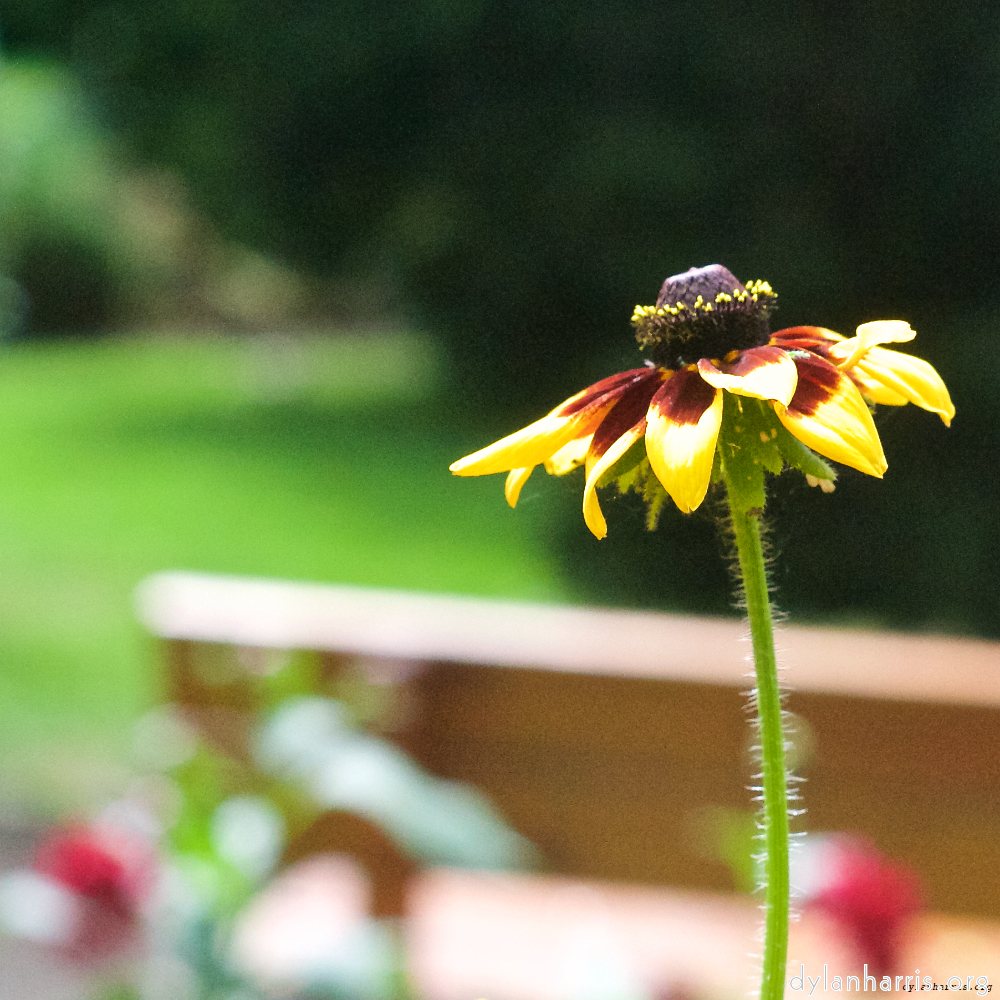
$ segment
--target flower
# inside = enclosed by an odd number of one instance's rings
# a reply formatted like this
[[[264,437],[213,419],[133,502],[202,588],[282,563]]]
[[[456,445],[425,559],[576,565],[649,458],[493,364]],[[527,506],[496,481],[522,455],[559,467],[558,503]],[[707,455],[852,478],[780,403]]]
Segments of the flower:
[[[947,426],[955,412],[943,380],[927,362],[880,346],[912,340],[916,333],[903,321],[866,322],[852,339],[819,327],[792,327],[770,335],[768,318],[777,296],[766,282],[741,283],[722,265],[710,265],[670,277],[664,283],[655,306],[637,306],[632,319],[640,345],[651,353],[645,366],[610,376],[570,397],[538,421],[450,465],[453,474],[467,476],[508,472],[505,495],[512,508],[534,468],[542,463],[550,474],[563,475],[583,462],[587,470],[582,513],[594,536],[603,538],[608,531],[595,488],[617,480],[620,489],[635,488],[656,504],[655,491],[665,491],[682,512],[691,512],[702,503],[720,463],[746,461],[777,473],[786,463],[804,470],[810,483],[832,491],[835,474],[815,453],[880,478],[888,467],[867,402],[901,406],[909,401],[938,414]],[[724,413],[730,414],[731,431],[724,430]],[[760,452],[758,440],[772,452]]]
[[[132,884],[133,880],[122,859],[118,857],[87,828],[56,831],[40,847],[34,860],[33,868],[81,898],[91,900],[119,916],[130,916],[134,909],[136,893]]]
[[[106,962],[130,953],[141,941],[144,909],[159,873],[154,846],[147,831],[131,826],[133,818],[123,814],[128,803],[115,803],[95,822],[50,830],[37,848],[30,868],[7,872],[0,882],[0,924],[17,936],[49,946],[68,959],[85,964]]]
[[[801,892],[804,906],[824,913],[839,925],[855,946],[859,963],[867,963],[876,975],[892,974],[901,967],[901,944],[908,923],[922,908],[923,889],[917,874],[903,864],[888,858],[864,837],[846,834],[835,834],[818,837],[810,836],[796,861],[794,875]]]

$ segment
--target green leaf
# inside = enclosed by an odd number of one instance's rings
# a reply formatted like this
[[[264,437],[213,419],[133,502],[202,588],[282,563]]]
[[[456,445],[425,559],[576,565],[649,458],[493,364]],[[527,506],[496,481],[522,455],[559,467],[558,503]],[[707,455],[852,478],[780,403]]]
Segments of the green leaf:
[[[795,437],[781,424],[770,402],[739,396],[726,392],[724,396],[723,420],[713,470],[713,481],[718,481],[725,473],[734,502],[742,512],[763,508],[766,502],[765,473],[779,474],[786,465],[816,479],[834,481],[837,473],[829,464]]]
[[[648,532],[656,529],[665,504],[668,499],[668,495],[651,469],[646,484],[645,494],[647,505],[646,525]]]
[[[780,425],[771,405],[762,401],[725,392],[723,398],[723,419],[717,450],[729,486],[732,504],[742,513],[763,508],[766,502],[765,472],[779,474],[784,466],[784,459],[776,443],[780,435]]]
[[[611,468],[607,470],[598,482],[596,486],[601,487],[609,485],[617,480],[621,480],[634,470],[646,457],[645,440],[641,437]],[[619,482],[619,490],[624,493],[629,487],[622,488]]]
[[[667,499],[668,495],[653,472],[646,453],[644,440],[639,440],[602,479],[598,485],[614,483],[622,494],[633,491],[645,501],[647,508],[646,524],[649,531],[655,530]]]

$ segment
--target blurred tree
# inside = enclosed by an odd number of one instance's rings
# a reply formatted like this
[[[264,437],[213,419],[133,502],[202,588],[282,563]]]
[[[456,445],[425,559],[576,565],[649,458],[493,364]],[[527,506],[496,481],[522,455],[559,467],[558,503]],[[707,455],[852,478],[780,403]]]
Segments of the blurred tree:
[[[766,276],[783,294],[786,314],[846,326],[870,314],[900,313],[920,301],[959,303],[978,295],[997,269],[993,222],[998,209],[1000,66],[995,57],[1000,10],[980,1],[955,10],[929,3],[786,8],[739,3],[565,0],[540,5],[520,0],[402,0],[392,3],[236,0],[198,3],[6,0],[3,27],[8,48],[69,58],[139,157],[179,169],[192,181],[198,201],[234,237],[314,269],[373,280],[385,298],[369,307],[393,306],[392,293],[452,336],[458,369],[477,397],[533,399],[551,382],[556,393],[599,367],[610,335],[623,353],[630,349],[626,320],[633,303],[652,299],[662,276],[695,264],[721,259],[743,277]]]
[[[396,0],[378,5],[360,0],[206,0],[196,3],[159,0],[3,0],[0,19],[8,52],[56,56],[73,67],[135,158],[178,171],[190,183],[196,205],[234,238],[315,273],[337,277],[341,311],[365,316],[407,312],[448,339],[456,394],[497,431],[496,410],[510,428],[636,355],[627,320],[635,303],[652,301],[665,275],[718,260],[744,279],[766,277],[781,294],[779,324],[810,322],[848,331],[869,318],[907,317],[920,332],[920,351],[951,381],[960,415],[945,445],[932,438],[933,473],[915,457],[893,469],[883,508],[859,524],[847,495],[814,512],[813,497],[798,507],[823,520],[827,573],[787,560],[787,583],[806,609],[822,606],[828,588],[847,614],[864,610],[906,624],[939,616],[977,630],[1000,631],[1000,609],[978,576],[1000,548],[996,530],[981,512],[1000,498],[975,470],[995,462],[998,376],[975,360],[971,345],[992,345],[992,283],[999,262],[995,229],[1000,212],[1000,7],[976,0],[958,8],[932,3],[750,4],[735,0],[625,0],[612,6],[600,0]],[[966,531],[940,533],[942,490],[975,512]],[[615,575],[599,554],[573,555],[592,595],[609,593],[594,580]],[[970,328],[967,351],[949,353],[953,336]],[[676,576],[662,593],[691,596]],[[717,604],[725,584],[712,583]]]
[[[2,333],[16,333],[27,324],[42,330],[95,330],[107,324],[114,280],[113,265],[108,253],[111,164],[78,88],[67,73],[34,66],[3,66],[0,78],[0,271],[15,275],[21,284],[6,280],[0,322]]]

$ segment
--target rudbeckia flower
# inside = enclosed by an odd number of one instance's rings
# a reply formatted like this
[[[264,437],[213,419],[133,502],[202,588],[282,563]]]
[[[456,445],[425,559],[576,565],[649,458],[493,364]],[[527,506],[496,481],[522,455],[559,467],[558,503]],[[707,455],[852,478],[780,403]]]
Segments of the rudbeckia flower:
[[[804,470],[810,483],[831,491],[835,474],[816,454],[880,478],[887,466],[868,402],[899,406],[911,402],[938,414],[947,426],[955,411],[941,378],[927,362],[881,346],[913,340],[914,332],[903,320],[864,323],[852,339],[819,327],[793,327],[770,334],[769,316],[777,296],[766,282],[741,283],[722,265],[709,265],[666,279],[655,306],[637,307],[632,319],[639,343],[651,355],[645,366],[610,376],[572,396],[536,422],[450,465],[453,474],[468,476],[508,472],[505,495],[512,508],[534,468],[541,463],[550,474],[561,475],[584,463],[586,472],[583,506],[585,522],[596,537],[603,538],[608,529],[595,492],[598,486],[617,481],[620,489],[635,488],[655,503],[653,492],[661,487],[682,512],[691,512],[701,504],[722,462],[748,461],[778,473],[785,463]],[[730,414],[731,429],[724,432],[724,413]]]

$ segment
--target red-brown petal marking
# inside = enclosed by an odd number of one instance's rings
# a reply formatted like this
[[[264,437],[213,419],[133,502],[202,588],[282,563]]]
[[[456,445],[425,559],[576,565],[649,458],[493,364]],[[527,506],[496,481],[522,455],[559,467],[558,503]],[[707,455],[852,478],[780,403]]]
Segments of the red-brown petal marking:
[[[630,370],[607,377],[583,390],[577,398],[567,401],[554,415],[563,417],[570,416],[599,402],[602,397],[612,397],[623,391],[633,382],[646,380],[656,373],[656,369],[645,367],[638,369]]]
[[[833,365],[819,357],[806,355],[794,358],[799,377],[795,393],[787,409],[809,416],[813,415],[821,405],[835,396],[843,376]]]
[[[661,415],[675,425],[697,424],[707,409],[711,406],[715,399],[716,389],[703,380],[694,366],[676,371],[658,394],[658,398],[653,405]]]
[[[810,351],[826,357],[831,346],[844,338],[842,336],[824,328],[809,326],[799,326],[779,330],[771,335],[769,344],[789,350],[798,349]]]
[[[587,457],[591,460],[601,457],[615,441],[645,418],[651,399],[669,373],[659,369],[644,369],[648,377],[636,381],[624,391],[618,401],[605,417],[595,432]]]
[[[717,368],[724,373],[739,376],[746,376],[757,369],[771,364],[780,363],[785,355],[784,351],[777,347],[771,346],[762,346],[741,352],[738,358],[733,363],[721,362]]]

